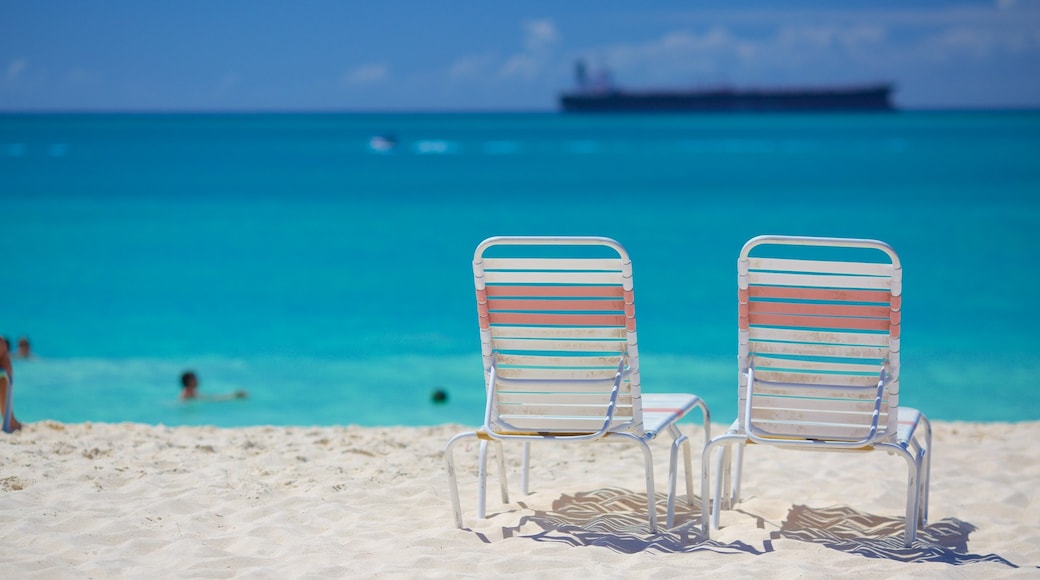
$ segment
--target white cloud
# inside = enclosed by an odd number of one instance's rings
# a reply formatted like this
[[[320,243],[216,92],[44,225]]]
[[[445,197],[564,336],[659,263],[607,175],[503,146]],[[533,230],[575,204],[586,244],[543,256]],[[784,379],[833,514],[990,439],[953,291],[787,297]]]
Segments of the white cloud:
[[[840,13],[822,12],[818,18],[778,18],[771,26],[762,20],[749,27],[747,20],[724,22],[707,29],[689,28],[669,31],[644,41],[591,48],[584,52],[611,69],[620,85],[737,82],[753,83],[784,79],[814,82],[827,78],[885,78],[914,66],[968,59],[986,63],[1010,56],[1040,56],[1040,32],[1029,23],[1037,23],[1040,12],[1027,10],[1021,2],[1013,10],[1002,14],[994,7],[981,10],[952,9],[935,13],[930,21],[919,11],[902,13],[889,11]]]
[[[524,22],[523,26],[525,34],[524,44],[527,51],[535,52],[544,50],[550,48],[559,41],[560,37],[555,24],[551,19],[537,19]]]
[[[823,25],[786,27],[780,30],[775,38],[769,38],[761,40],[760,53],[773,55],[783,53],[799,62],[815,59],[821,52],[829,52],[831,57],[837,56],[864,55],[885,45],[889,34],[885,27],[872,24],[832,25]]]
[[[506,60],[499,69],[498,75],[503,78],[519,78],[525,80],[530,80],[536,77],[541,69],[541,63],[538,59],[526,54],[519,54],[511,57]]]
[[[1035,37],[1031,39],[1028,35],[1011,31],[1000,32],[995,30],[966,27],[955,27],[941,31],[924,39],[923,46],[926,54],[937,60],[952,60],[962,58],[984,59],[1002,54],[1012,54],[1024,52],[1032,48],[1040,48],[1040,44]]]
[[[485,71],[494,64],[496,57],[493,53],[487,53],[483,54],[466,56],[457,60],[449,67],[448,76],[453,79],[458,79],[484,76]]]
[[[737,37],[725,27],[715,26],[699,34],[688,30],[672,31],[642,43],[630,43],[611,46],[593,51],[603,59],[603,65],[611,69],[620,77],[641,76],[657,82],[677,82],[681,79],[692,80],[699,77],[710,76],[739,62],[754,59],[761,49],[755,42]]]
[[[18,58],[9,63],[6,73],[6,79],[12,81],[18,79],[28,66],[28,61],[23,58]]]
[[[549,63],[555,63],[553,52],[554,47],[559,43],[561,37],[554,21],[547,19],[535,19],[523,22],[522,26],[524,33],[523,42],[524,48],[521,52],[508,56],[498,68],[497,77],[505,79],[518,79],[529,82],[539,77]]]
[[[344,83],[355,85],[379,83],[390,78],[390,70],[387,64],[381,63],[374,63],[357,67],[347,72],[344,76]]]
[[[816,71],[829,66],[832,73],[843,70],[853,72],[861,68],[882,75],[891,70],[970,58],[982,63],[996,60],[1006,56],[1040,55],[1040,2],[1032,0],[991,0],[990,4],[971,4],[957,3],[929,8],[918,6],[875,8],[839,8],[834,5],[812,10],[785,10],[774,8],[739,10],[695,10],[669,14],[666,22],[695,30],[705,22],[716,22],[719,29],[705,33],[682,32],[691,40],[685,45],[671,45],[679,55],[685,49],[688,58],[707,62],[702,68],[724,69],[731,66],[746,66],[753,75],[795,70]],[[659,37],[642,45],[666,46]],[[703,54],[689,52],[696,45]]]

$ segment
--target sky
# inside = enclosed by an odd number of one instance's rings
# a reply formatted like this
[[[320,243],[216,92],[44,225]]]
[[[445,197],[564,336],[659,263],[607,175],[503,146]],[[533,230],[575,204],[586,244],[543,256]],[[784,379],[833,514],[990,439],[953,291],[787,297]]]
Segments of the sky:
[[[0,0],[0,111],[556,111],[559,92],[573,88],[575,61],[584,60],[592,69],[607,71],[616,86],[635,89],[661,88],[807,86],[893,82],[895,103],[902,108],[1040,108],[1040,0],[526,0],[520,3],[467,0],[282,0]]]

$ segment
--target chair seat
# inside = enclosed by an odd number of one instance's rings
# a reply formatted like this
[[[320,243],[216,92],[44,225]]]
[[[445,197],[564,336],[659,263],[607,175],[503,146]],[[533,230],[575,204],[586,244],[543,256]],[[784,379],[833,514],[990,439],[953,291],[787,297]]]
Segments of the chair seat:
[[[924,416],[920,411],[914,408],[904,407],[898,408],[898,420],[897,441],[901,444],[906,444],[910,442],[914,439],[916,430],[921,421]],[[732,423],[727,433],[731,435],[740,433],[740,423],[739,419]],[[644,395],[644,409],[647,405],[647,395]],[[671,397],[675,395],[667,395]]]
[[[899,407],[898,412],[898,423],[897,438],[900,443],[905,443],[911,441],[914,437],[915,431],[922,417],[922,413],[916,409],[907,407]]]
[[[649,438],[655,437],[670,424],[679,420],[696,407],[700,400],[699,396],[682,393],[660,394],[652,393],[642,393],[642,399],[644,431]]]

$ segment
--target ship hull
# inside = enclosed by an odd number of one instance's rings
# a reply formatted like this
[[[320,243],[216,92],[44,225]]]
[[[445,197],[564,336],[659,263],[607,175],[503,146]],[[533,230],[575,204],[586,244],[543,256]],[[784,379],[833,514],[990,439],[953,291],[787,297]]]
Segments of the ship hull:
[[[672,113],[695,112],[791,112],[844,111],[892,111],[891,95],[892,89],[888,84],[866,87],[799,90],[747,90],[651,91],[641,92],[614,90],[599,92],[582,92],[566,93],[560,96],[560,105],[563,111],[600,113],[617,112],[657,112]]]

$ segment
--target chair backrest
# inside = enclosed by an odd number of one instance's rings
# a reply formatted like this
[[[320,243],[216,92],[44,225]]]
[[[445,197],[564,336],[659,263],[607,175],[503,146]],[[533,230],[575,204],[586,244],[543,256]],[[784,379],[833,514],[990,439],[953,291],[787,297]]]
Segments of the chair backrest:
[[[895,435],[897,427],[901,285],[901,267],[897,255],[887,244],[874,240],[772,236],[759,236],[745,243],[738,260],[739,344],[739,415],[741,430],[762,432],[777,440],[875,441]],[[875,432],[871,434],[880,379],[885,381]],[[748,371],[750,367],[754,382],[748,403]]]
[[[640,388],[631,263],[626,251],[613,239],[594,237],[496,237],[483,241],[476,250],[473,265],[485,377],[489,395],[486,426],[498,434],[576,434],[601,432],[604,428],[642,430]],[[611,405],[611,396],[620,366],[623,372],[616,401]]]

